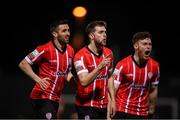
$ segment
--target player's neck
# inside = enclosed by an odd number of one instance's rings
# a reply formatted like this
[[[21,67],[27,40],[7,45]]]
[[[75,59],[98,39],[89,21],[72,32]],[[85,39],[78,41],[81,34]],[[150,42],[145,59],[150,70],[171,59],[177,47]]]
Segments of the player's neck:
[[[140,57],[138,56],[139,55],[135,53],[133,56],[134,59],[139,66],[144,65],[147,61],[148,60],[140,59]]]
[[[56,38],[54,41],[54,43],[58,49],[59,49],[62,53],[65,48],[66,46],[67,45],[63,43],[58,41]]]
[[[140,65],[140,63],[139,58],[137,54],[134,54],[133,57],[136,62],[136,63]]]
[[[97,47],[95,44],[91,43],[88,45],[88,47],[91,51],[97,55],[99,55],[99,53],[102,49],[102,47]]]

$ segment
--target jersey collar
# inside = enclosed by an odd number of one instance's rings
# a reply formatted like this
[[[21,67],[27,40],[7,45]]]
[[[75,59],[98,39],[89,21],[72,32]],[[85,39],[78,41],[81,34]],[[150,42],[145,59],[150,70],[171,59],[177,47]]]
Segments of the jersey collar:
[[[103,48],[99,51],[99,55],[95,54],[91,49],[90,50],[88,46],[86,46],[87,50],[97,57],[100,57],[101,56],[103,52]]]
[[[65,47],[63,50],[64,51],[59,50],[57,46],[56,45],[52,39],[53,46],[59,51],[57,52],[60,52],[62,54],[66,51],[67,45]]]

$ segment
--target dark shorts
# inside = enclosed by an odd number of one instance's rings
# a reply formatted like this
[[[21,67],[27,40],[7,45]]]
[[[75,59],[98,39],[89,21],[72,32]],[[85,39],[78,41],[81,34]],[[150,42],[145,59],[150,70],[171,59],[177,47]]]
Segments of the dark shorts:
[[[59,103],[54,101],[42,99],[31,99],[33,108],[34,110],[35,118],[41,119],[39,118],[44,119],[57,118],[57,112]]]
[[[146,119],[149,117],[147,116],[140,116],[126,113],[120,112],[117,111],[115,116],[113,117],[116,119]]]
[[[81,119],[87,119],[85,120],[92,119],[106,119],[107,113],[107,109],[105,108],[97,108],[93,107],[81,106],[76,106],[77,111],[78,115],[78,118]]]

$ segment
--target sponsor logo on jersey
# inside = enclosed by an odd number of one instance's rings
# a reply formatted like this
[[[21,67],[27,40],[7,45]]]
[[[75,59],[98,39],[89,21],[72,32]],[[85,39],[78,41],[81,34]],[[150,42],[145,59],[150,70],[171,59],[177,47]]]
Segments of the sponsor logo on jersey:
[[[145,89],[146,87],[147,86],[139,85],[131,85],[130,87],[134,89]]]
[[[102,76],[97,76],[96,79],[103,79],[107,78],[107,75],[100,75]]]
[[[52,70],[50,74],[53,76],[57,76],[55,75],[61,76],[65,76],[66,74],[66,73],[58,71],[59,72],[54,72]]]
[[[58,71],[60,72],[57,72],[57,75],[60,76],[65,76],[67,74],[63,72]]]

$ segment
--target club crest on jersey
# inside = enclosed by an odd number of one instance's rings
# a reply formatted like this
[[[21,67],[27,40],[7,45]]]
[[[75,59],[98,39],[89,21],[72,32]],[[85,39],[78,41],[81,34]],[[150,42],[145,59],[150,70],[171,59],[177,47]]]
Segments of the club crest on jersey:
[[[152,71],[151,73],[150,71],[148,74],[149,79],[151,79],[153,75]]]

